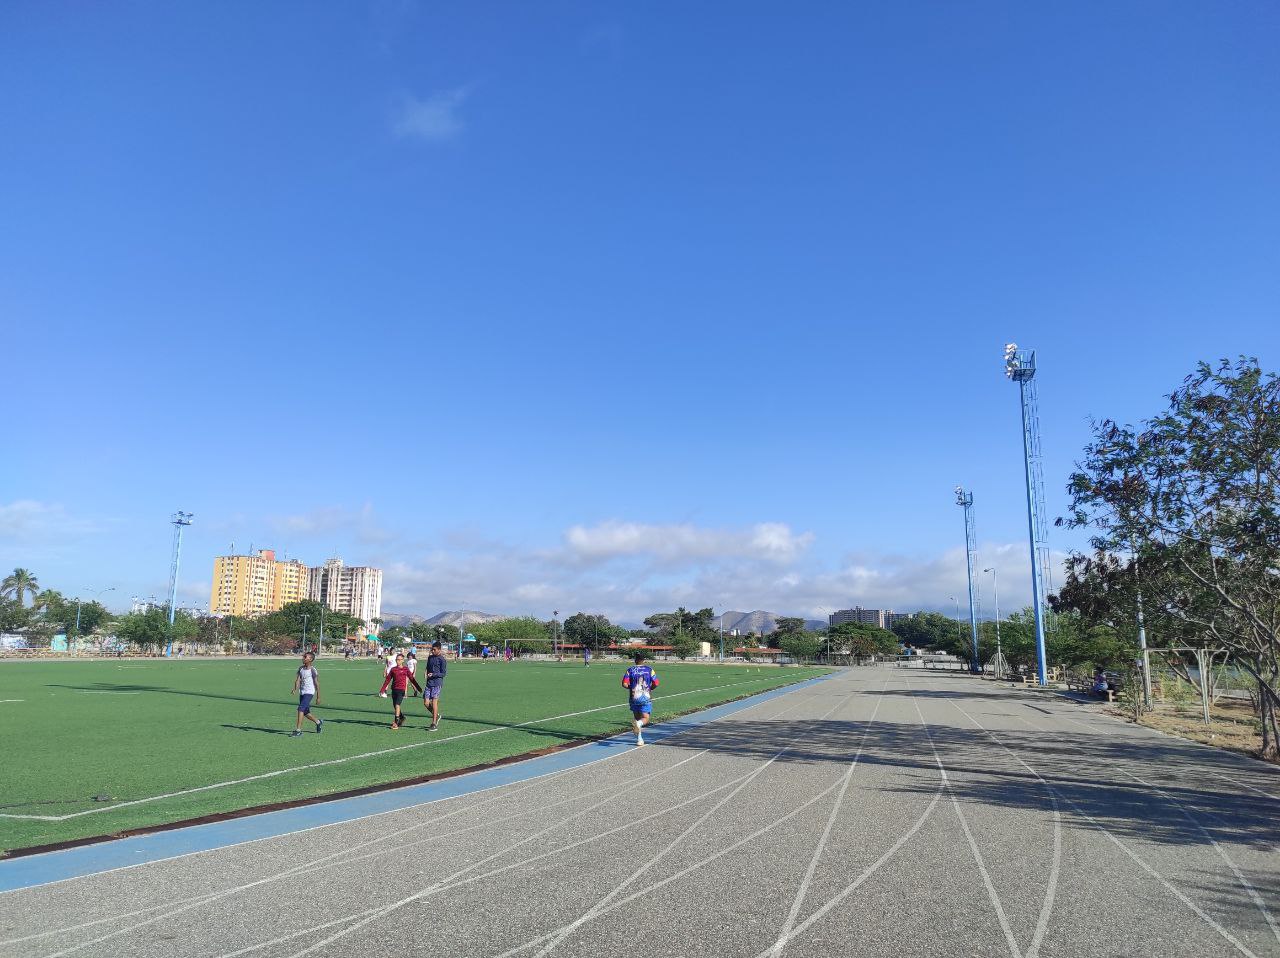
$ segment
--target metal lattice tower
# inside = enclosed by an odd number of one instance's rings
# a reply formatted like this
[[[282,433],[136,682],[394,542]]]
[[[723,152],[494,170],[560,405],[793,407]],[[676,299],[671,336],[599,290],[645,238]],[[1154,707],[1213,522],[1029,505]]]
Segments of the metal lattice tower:
[[[172,647],[172,628],[175,620],[176,604],[176,588],[180,562],[181,545],[183,528],[192,524],[193,514],[179,511],[171,517],[170,523],[175,527],[174,540],[170,576],[168,622],[170,629],[170,640],[165,654],[170,654]]]
[[[1045,643],[1046,621],[1046,598],[1051,586],[1051,567],[1049,556],[1037,392],[1035,381],[1036,357],[1034,350],[1019,350],[1014,342],[1005,345],[1004,355],[1006,375],[1020,386],[1025,472],[1036,641],[1038,678],[1040,686],[1048,683]]]
[[[979,642],[977,621],[979,601],[978,590],[974,575],[974,560],[976,552],[976,536],[973,509],[974,498],[972,492],[967,492],[958,485],[955,490],[957,504],[963,507],[965,520],[966,556],[968,583],[968,591],[972,646],[971,670],[976,673],[981,671],[981,661],[979,655]]]

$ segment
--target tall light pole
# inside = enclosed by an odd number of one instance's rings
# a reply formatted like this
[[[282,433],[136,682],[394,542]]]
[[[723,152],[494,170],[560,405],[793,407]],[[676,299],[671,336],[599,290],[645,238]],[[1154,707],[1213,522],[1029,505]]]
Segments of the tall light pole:
[[[1141,658],[1144,705],[1149,710],[1152,705],[1152,688],[1150,674],[1150,663],[1144,619],[1143,600],[1139,571],[1139,560],[1135,550],[1134,557],[1134,571],[1137,588],[1136,593],[1136,617]]]
[[[1045,686],[1048,680],[1046,656],[1044,612],[1047,553],[1047,530],[1044,519],[1044,502],[1037,392],[1034,379],[1037,370],[1035,351],[1019,350],[1015,342],[1005,345],[1004,360],[1007,377],[1018,384],[1020,389],[1022,428],[1031,567],[1033,608],[1036,640],[1038,685]]]
[[[302,633],[303,652],[306,652],[307,623],[309,615],[308,613],[302,613],[303,624]]]
[[[995,628],[997,649],[996,654],[996,679],[1002,678],[1004,669],[1001,642],[1000,627],[1000,616],[998,594],[998,572],[995,566],[982,570],[993,575],[993,594],[995,609]]]
[[[181,511],[177,511],[171,518],[170,522],[175,528],[173,552],[171,566],[168,620],[169,632],[166,650],[166,656],[171,656],[172,652],[173,625],[175,620],[176,606],[176,588],[180,562],[182,534],[184,527],[192,525],[193,514]]]
[[[974,576],[974,555],[976,551],[976,538],[973,515],[973,504],[974,500],[972,492],[967,492],[958,485],[955,490],[957,504],[963,507],[965,522],[967,578],[972,645],[972,658],[971,671],[975,673],[981,672],[979,648]]]
[[[558,641],[558,634],[559,626],[558,617],[559,613],[558,610],[553,610],[553,644],[552,653],[553,657],[557,655]]]
[[[722,609],[719,619],[719,662],[723,664],[724,656],[724,620],[725,610]]]

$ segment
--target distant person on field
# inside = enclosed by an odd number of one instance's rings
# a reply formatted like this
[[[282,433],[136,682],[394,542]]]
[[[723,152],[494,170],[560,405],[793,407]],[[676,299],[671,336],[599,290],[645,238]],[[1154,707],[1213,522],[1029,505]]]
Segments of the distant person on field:
[[[384,678],[389,675],[397,663],[389,648],[385,650],[384,671]],[[385,691],[380,693],[383,698],[387,697]],[[384,691],[386,687],[385,680],[383,686]],[[380,655],[383,650],[380,649]]]
[[[446,660],[441,650],[441,643],[437,641],[432,644],[430,653],[426,661],[423,692],[424,706],[431,711],[432,721],[429,731],[438,730],[440,718],[439,713],[439,701],[447,668]]]
[[[591,663],[591,659],[592,655],[591,650],[589,647],[584,646],[582,653],[584,664],[585,667],[589,667]]]
[[[412,673],[404,664],[404,654],[396,654],[395,663],[388,672],[380,690],[380,694],[385,697],[388,684],[392,687],[393,719],[391,730],[397,730],[404,724],[405,720],[402,710],[402,705],[409,684],[412,684],[418,693],[422,690]]]
[[[415,677],[418,665],[418,661],[416,655],[416,649],[412,646],[408,653],[405,661],[405,665]]]
[[[636,746],[644,746],[642,728],[650,723],[652,707],[651,690],[659,686],[659,678],[650,666],[644,665],[645,657],[644,652],[636,652],[634,658],[634,665],[628,668],[622,680],[622,686],[628,690],[629,704],[633,717],[633,725],[636,735]]]
[[[292,691],[299,695],[295,730],[291,733],[290,737],[301,736],[301,725],[304,717],[315,724],[317,733],[322,732],[323,720],[314,717],[310,711],[313,703],[319,705],[318,673],[313,666],[313,656],[307,652],[303,657],[302,664],[296,673]]]

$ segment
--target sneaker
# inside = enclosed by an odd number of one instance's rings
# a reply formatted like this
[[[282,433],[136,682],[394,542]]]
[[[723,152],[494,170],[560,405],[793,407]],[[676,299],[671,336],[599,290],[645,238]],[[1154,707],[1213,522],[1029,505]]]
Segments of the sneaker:
[[[438,723],[429,726],[427,731],[435,731],[439,729]]]
[[[380,692],[380,697],[385,698],[383,699],[388,698],[387,693],[383,692],[381,694]]]
[[[392,730],[399,730],[400,726],[396,723],[393,722],[390,726],[391,731]]]
[[[300,737],[302,734],[301,730],[295,730],[289,734],[289,737]]]
[[[324,725],[323,719],[318,719],[315,730],[317,734],[321,733],[323,729],[323,723]]]
[[[643,737],[638,735],[636,741],[637,747],[644,746],[645,744]]]

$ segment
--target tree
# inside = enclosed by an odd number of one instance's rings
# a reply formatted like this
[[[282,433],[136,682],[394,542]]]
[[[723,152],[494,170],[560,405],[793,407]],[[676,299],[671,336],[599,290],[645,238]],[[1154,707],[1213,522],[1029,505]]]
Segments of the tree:
[[[16,599],[0,597],[0,634],[22,632],[29,626],[31,619],[31,611],[25,607]]]
[[[786,648],[782,643],[784,638],[803,635],[805,629],[805,620],[800,617],[785,617],[775,619],[775,630],[768,637],[768,646],[772,648]]]
[[[40,590],[39,584],[34,574],[23,568],[15,568],[12,574],[0,581],[0,596],[15,599],[21,607],[25,605],[25,596],[29,593],[34,598]]]
[[[579,612],[567,618],[563,623],[562,632],[565,641],[570,644],[596,649],[607,646],[615,639],[615,628],[608,618],[603,615]]]
[[[115,632],[117,638],[134,645],[158,649],[167,645],[170,641],[177,642],[188,641],[198,634],[199,628],[193,617],[182,609],[176,612],[172,630],[169,625],[167,608],[153,607],[145,611],[126,614],[117,621]]]
[[[780,648],[795,661],[802,661],[814,659],[823,649],[825,638],[817,633],[802,632],[798,633],[791,632],[784,635],[780,638]]]
[[[939,613],[920,611],[910,618],[895,621],[891,630],[905,644],[922,649],[931,649],[945,647],[945,651],[951,651],[957,632],[955,620]]]
[[[1262,728],[1262,757],[1280,760],[1280,535],[1280,376],[1263,373],[1256,359],[1242,358],[1235,362],[1201,363],[1169,397],[1168,409],[1136,428],[1109,420],[1093,423],[1093,437],[1068,485],[1072,506],[1067,525],[1092,529],[1091,548],[1112,555],[1136,555],[1140,568],[1164,568],[1175,573],[1143,580],[1144,598],[1198,631],[1203,644],[1226,648],[1255,681]]]
[[[831,643],[832,654],[848,655],[861,658],[865,658],[877,655],[893,655],[898,651],[899,641],[896,635],[890,631],[866,624],[850,622],[830,628],[827,633]]]
[[[696,656],[700,649],[700,642],[689,633],[681,629],[672,637],[672,654],[682,661],[692,656]]]

